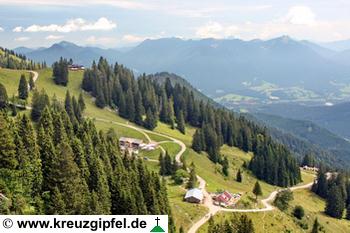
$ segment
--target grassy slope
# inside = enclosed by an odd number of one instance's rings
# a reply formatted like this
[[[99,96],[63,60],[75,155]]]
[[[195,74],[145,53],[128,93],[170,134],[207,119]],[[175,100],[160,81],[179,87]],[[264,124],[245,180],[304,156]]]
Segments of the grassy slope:
[[[0,83],[4,85],[6,87],[8,96],[10,99],[12,96],[13,95],[18,95],[18,87],[20,79],[21,74],[25,74],[28,81],[29,81],[29,73],[28,71],[20,70],[16,70],[4,69],[0,68]]]
[[[326,202],[308,190],[298,190],[294,192],[294,201],[291,202],[289,210],[285,213],[278,210],[272,212],[260,213],[249,213],[247,214],[252,220],[255,227],[255,233],[278,232],[288,232],[285,230],[289,230],[294,233],[300,232],[310,232],[312,227],[313,221],[317,217],[321,225],[323,226],[326,233],[345,233],[349,232],[350,226],[350,221],[344,220],[346,219],[339,220],[326,216],[323,212]],[[297,205],[302,205],[305,211],[305,216],[301,222],[308,224],[308,230],[305,230],[300,227],[297,220],[291,215],[293,208]],[[221,213],[214,217],[214,221],[221,221],[234,215],[240,216],[239,212],[235,214],[231,213]],[[208,223],[199,229],[199,233],[203,233],[207,232]]]

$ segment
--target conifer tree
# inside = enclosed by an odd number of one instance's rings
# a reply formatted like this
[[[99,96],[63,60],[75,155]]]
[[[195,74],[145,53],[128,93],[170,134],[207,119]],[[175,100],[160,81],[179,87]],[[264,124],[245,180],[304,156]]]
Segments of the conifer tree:
[[[184,114],[181,110],[179,113],[176,122],[177,120],[177,129],[183,134],[185,134],[185,127]]]
[[[333,185],[332,186],[329,190],[326,206],[325,213],[330,216],[336,218],[341,219],[343,215],[343,212],[345,207],[345,203],[339,186]]]
[[[151,110],[150,108],[147,110],[146,117],[144,124],[145,128],[150,129],[148,130],[153,130],[157,125],[157,119],[154,115],[154,114]]]
[[[47,201],[48,202],[46,206],[46,213],[52,215],[63,215],[67,214],[66,210],[66,206],[61,193],[57,187],[54,187],[52,191],[50,196]]]
[[[313,227],[311,231],[311,233],[318,233],[319,231],[320,225],[317,218],[316,218],[314,222]]]
[[[229,169],[228,171],[229,167],[229,162],[226,156],[222,161],[221,163],[222,165],[222,171],[224,175],[224,176],[228,176],[229,174]]]
[[[198,128],[195,132],[195,133],[193,137],[192,145],[192,149],[198,153],[200,153],[202,150],[202,141],[201,130],[199,129]]]
[[[35,83],[33,79],[33,74],[31,73],[30,72],[29,85],[30,90],[34,90],[35,88]]]
[[[256,196],[256,201],[258,198],[258,196],[262,196],[262,190],[259,182],[257,180],[254,186],[253,191],[252,191],[255,196]]]
[[[46,90],[43,90],[39,93],[38,91],[34,90],[32,101],[32,106],[31,117],[33,121],[37,122],[40,118],[42,113],[45,108],[46,107],[50,105],[49,97],[48,96],[45,91]]]
[[[236,176],[236,181],[240,183],[243,181],[243,176],[242,178],[241,170],[239,169]]]
[[[19,98],[24,100],[28,98],[28,83],[24,74],[22,74],[20,80],[18,88],[18,94]]]
[[[190,189],[195,188],[197,183],[197,177],[194,164],[192,162],[190,170],[190,176],[189,180],[187,184],[187,188]]]
[[[6,89],[3,84],[0,83],[0,110],[6,108],[7,106],[8,101],[8,97]]]
[[[17,168],[18,164],[17,158],[16,155],[16,150],[15,152],[16,147],[14,143],[14,139],[10,127],[9,129],[9,124],[4,114],[5,113],[0,112],[0,170],[3,169],[15,170]]]
[[[79,96],[78,101],[80,108],[82,112],[84,111],[86,107],[84,99],[82,93],[80,93]]]

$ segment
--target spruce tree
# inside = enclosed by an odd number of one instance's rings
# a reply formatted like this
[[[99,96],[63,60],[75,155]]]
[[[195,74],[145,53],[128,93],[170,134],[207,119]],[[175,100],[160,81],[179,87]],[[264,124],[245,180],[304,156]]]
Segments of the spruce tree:
[[[0,170],[3,169],[15,170],[16,169],[18,165],[18,161],[16,155],[16,146],[14,143],[14,139],[8,122],[4,114],[5,113],[0,112]]]
[[[0,83],[0,110],[6,108],[7,106],[8,101],[8,97],[6,89],[4,85]]]
[[[190,176],[189,180],[187,184],[187,188],[190,189],[192,189],[196,187],[197,183],[197,177],[194,164],[192,162],[190,170]]]
[[[84,99],[82,93],[80,93],[79,96],[78,101],[80,108],[82,112],[84,111],[86,107]]]
[[[144,124],[145,128],[150,129],[148,130],[153,130],[157,125],[157,119],[154,115],[154,114],[150,108],[147,110],[146,117]]]
[[[325,213],[330,216],[336,218],[340,219],[342,218],[345,206],[345,204],[340,187],[336,185],[332,185],[332,186],[329,190],[328,196],[326,204]]]
[[[33,74],[31,73],[30,72],[29,85],[30,90],[34,90],[35,88],[35,83],[33,79]]]
[[[243,181],[243,176],[242,178],[241,170],[239,169],[236,176],[236,181],[240,183]]]
[[[19,98],[24,100],[27,99],[29,94],[28,93],[28,83],[24,74],[22,74],[20,80],[18,88],[18,94]]]
[[[185,125],[184,114],[181,110],[179,113],[176,122],[177,120],[177,129],[183,134],[185,134]]]
[[[262,190],[259,182],[257,180],[254,186],[253,191],[252,191],[255,196],[256,196],[256,201],[258,198],[258,196],[262,196]]]
[[[318,233],[319,231],[320,225],[317,218],[316,218],[314,222],[313,227],[311,231],[311,233]]]
[[[200,129],[197,129],[195,132],[194,136],[193,137],[192,145],[192,149],[198,153],[200,153],[202,150],[202,140],[201,133]]]

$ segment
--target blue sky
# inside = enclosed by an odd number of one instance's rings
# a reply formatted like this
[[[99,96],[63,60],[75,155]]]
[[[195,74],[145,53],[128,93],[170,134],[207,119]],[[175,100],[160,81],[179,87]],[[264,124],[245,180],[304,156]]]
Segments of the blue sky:
[[[171,0],[80,0],[0,0],[0,46],[12,48],[19,46],[37,47],[50,45],[61,40],[66,40],[82,45],[88,45],[112,48],[134,45],[147,38],[153,39],[167,37],[178,37],[186,39],[213,38],[238,38],[248,40],[257,38],[267,39],[283,35],[288,35],[297,39],[306,39],[316,41],[332,41],[350,39],[350,0],[318,0],[306,1],[272,0],[268,1],[248,0],[243,1],[227,0],[218,0],[214,1],[204,0],[199,1],[183,0],[179,1]]]

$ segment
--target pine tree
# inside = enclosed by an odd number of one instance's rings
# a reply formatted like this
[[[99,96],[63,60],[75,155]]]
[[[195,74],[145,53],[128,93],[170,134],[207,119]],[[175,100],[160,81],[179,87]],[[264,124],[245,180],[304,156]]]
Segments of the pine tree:
[[[336,218],[341,219],[343,215],[343,212],[345,207],[345,203],[343,198],[342,193],[339,186],[333,185],[332,186],[329,190],[326,206],[325,213],[330,216]]]
[[[8,101],[8,97],[6,89],[3,84],[0,83],[0,110],[6,108],[7,106]]]
[[[202,150],[202,141],[201,130],[199,129],[198,128],[195,132],[195,133],[193,137],[192,145],[192,149],[198,153],[200,153]]]
[[[59,61],[54,63],[53,66],[53,78],[56,84],[59,85],[67,86],[68,82],[68,73],[69,75],[68,68],[68,63],[66,59],[64,59],[61,57]]]
[[[47,201],[48,202],[46,205],[46,214],[55,215],[63,215],[67,214],[66,209],[66,205],[63,199],[63,197],[61,193],[57,187],[54,187],[53,191],[52,191],[50,196]]]
[[[247,215],[241,215],[241,216],[238,222],[237,227],[237,233],[254,233],[255,231],[252,220],[247,217]]]
[[[30,72],[29,85],[30,90],[34,90],[35,88],[35,83],[33,79],[33,74],[31,73]]]
[[[194,164],[192,162],[190,170],[190,176],[189,180],[187,184],[187,188],[190,189],[192,189],[196,187],[197,183],[197,177]]]
[[[177,129],[183,134],[185,134],[185,127],[184,114],[181,110],[179,113],[176,122],[177,120]]]
[[[319,231],[320,225],[317,218],[316,218],[314,222],[313,227],[311,233],[318,233]]]
[[[259,182],[257,180],[254,186],[253,191],[252,191],[255,196],[256,196],[256,201],[258,198],[258,196],[262,196],[262,190]]]
[[[18,94],[19,98],[24,100],[28,98],[28,84],[26,78],[24,74],[22,74],[20,80],[18,90]]]
[[[222,165],[222,171],[224,175],[224,176],[228,176],[229,174],[229,169],[228,171],[229,167],[229,162],[226,156],[222,161],[221,163]]]
[[[240,183],[243,181],[243,176],[242,178],[241,170],[239,169],[236,176],[236,181]]]
[[[84,111],[86,107],[84,99],[82,93],[80,93],[79,95],[78,102],[82,113]]]
[[[39,93],[38,91],[34,90],[32,101],[32,106],[31,117],[33,121],[38,121],[40,118],[42,113],[45,108],[46,107],[50,105],[49,98],[45,91],[43,90]]]
[[[15,170],[17,167],[19,163],[18,163],[16,155],[16,150],[15,152],[16,147],[14,143],[14,139],[8,122],[5,117],[3,113],[0,112],[0,170],[3,169]]]
[[[147,110],[146,117],[144,124],[145,128],[150,129],[148,130],[153,130],[157,125],[157,119],[154,115],[154,114],[151,110],[150,108]]]

